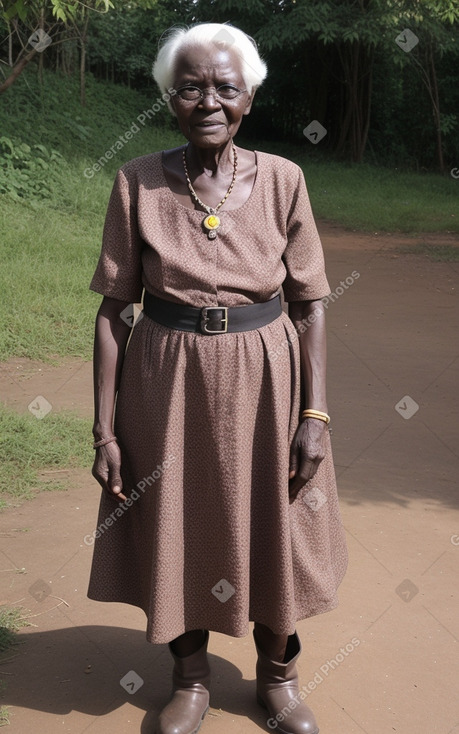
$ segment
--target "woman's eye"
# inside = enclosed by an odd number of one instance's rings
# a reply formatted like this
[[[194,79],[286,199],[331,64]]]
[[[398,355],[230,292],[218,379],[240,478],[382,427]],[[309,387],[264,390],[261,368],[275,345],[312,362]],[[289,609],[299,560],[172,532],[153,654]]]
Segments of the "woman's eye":
[[[238,95],[240,91],[237,87],[234,86],[229,84],[225,84],[218,87],[217,92],[218,92],[220,96],[229,97],[233,97]]]
[[[184,98],[187,99],[193,99],[199,97],[201,93],[199,89],[195,87],[191,86],[187,87],[182,87],[182,88],[178,90],[178,94]]]

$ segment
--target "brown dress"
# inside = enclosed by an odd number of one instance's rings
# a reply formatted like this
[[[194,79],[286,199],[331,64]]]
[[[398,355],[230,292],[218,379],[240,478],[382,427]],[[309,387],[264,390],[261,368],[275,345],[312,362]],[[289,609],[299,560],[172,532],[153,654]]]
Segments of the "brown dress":
[[[203,628],[239,637],[249,634],[249,620],[265,624],[275,632],[293,634],[297,620],[331,610],[337,605],[336,590],[346,570],[347,557],[328,433],[327,454],[314,477],[291,502],[288,495],[289,449],[298,421],[300,407],[300,365],[297,332],[284,311],[274,322],[255,330],[211,336],[170,329],[145,316],[135,325],[124,359],[115,417],[115,430],[122,451],[122,474],[125,495],[132,495],[132,504],[122,511],[115,500],[102,493],[88,596],[94,600],[124,602],[141,607],[148,617],[147,640],[164,644],[188,630]],[[119,170],[108,207],[101,256],[90,287],[98,293],[125,301],[140,302],[143,288],[162,298],[195,306],[213,305],[236,306],[269,300],[283,289],[285,301],[320,299],[329,293],[322,251],[301,169],[289,160],[257,151],[257,175],[250,198],[237,210],[220,210],[221,225],[216,240],[209,240],[201,228],[204,212],[186,208],[178,202],[166,183],[159,152],[132,160]]]

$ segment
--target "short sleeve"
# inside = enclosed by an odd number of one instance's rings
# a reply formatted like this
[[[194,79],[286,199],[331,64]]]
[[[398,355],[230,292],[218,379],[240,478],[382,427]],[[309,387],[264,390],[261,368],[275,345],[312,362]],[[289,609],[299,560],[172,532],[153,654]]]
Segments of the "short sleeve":
[[[287,223],[287,245],[282,257],[287,273],[282,285],[285,301],[297,301],[314,300],[322,298],[330,293],[330,288],[326,277],[323,250],[312,211],[302,170],[297,166],[298,178],[296,188],[293,195]]]
[[[135,187],[130,184],[121,168],[117,174],[110,197],[105,220],[100,257],[93,277],[90,284],[90,289],[105,296],[129,302],[140,302],[142,294],[142,264],[141,260],[142,242],[138,227]]]

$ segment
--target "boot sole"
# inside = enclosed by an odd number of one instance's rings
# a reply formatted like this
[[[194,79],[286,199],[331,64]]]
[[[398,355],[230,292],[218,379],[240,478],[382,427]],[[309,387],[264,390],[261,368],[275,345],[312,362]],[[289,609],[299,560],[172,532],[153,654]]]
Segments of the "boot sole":
[[[209,706],[208,706],[201,716],[201,719],[198,725],[190,734],[198,734],[199,731],[202,725],[204,719],[209,710]],[[159,730],[155,729],[156,732]]]
[[[202,725],[204,719],[209,709],[209,706],[208,706],[202,715],[201,720],[197,727],[192,734],[197,734],[199,731]]]
[[[256,697],[258,704],[266,710],[269,711],[269,710],[266,704],[257,692]],[[280,734],[291,734],[291,732],[288,732],[280,727],[278,723],[274,731],[276,731]],[[317,728],[310,734],[319,734],[319,728]]]

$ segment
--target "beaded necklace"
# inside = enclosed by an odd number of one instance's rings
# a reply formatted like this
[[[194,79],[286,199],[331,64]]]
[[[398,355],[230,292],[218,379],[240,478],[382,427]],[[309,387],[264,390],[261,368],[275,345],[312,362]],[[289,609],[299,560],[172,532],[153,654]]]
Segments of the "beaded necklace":
[[[220,225],[221,221],[217,213],[232,192],[236,180],[237,170],[237,155],[234,143],[232,147],[234,161],[233,168],[233,174],[231,183],[224,197],[215,207],[211,207],[203,203],[196,193],[192,185],[189,175],[186,162],[186,152],[188,145],[183,151],[183,162],[186,181],[192,197],[207,213],[207,215],[202,222],[202,225],[207,234],[209,240],[215,239],[217,235],[217,230]]]

